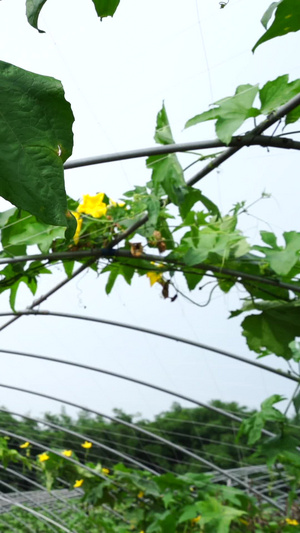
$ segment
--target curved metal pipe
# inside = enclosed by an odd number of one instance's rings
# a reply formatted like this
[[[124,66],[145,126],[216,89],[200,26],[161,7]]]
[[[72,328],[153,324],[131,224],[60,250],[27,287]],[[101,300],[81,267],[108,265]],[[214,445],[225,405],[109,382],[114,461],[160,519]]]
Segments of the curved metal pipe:
[[[126,421],[104,414],[97,410],[93,409],[65,400],[53,396],[22,388],[3,384],[1,382],[0,387],[1,387],[26,393],[60,402],[85,411],[90,412],[136,430],[179,451],[191,457],[204,464],[211,469],[216,471],[243,487],[257,496],[258,498],[263,499],[284,513],[284,507],[279,505],[270,498],[262,494],[245,482],[237,478],[233,475],[225,471],[216,465],[194,453],[164,438],[154,434],[147,430]]]

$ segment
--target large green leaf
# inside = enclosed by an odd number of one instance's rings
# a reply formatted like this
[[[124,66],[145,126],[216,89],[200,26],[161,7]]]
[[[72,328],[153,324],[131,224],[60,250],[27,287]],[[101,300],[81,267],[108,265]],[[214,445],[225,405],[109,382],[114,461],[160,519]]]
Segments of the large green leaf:
[[[242,323],[243,333],[247,340],[247,343],[250,349],[261,355],[266,355],[266,350],[288,360],[294,357],[291,349],[290,344],[295,338],[300,336],[300,306],[291,304],[284,305],[279,303],[271,305],[263,310],[260,314],[247,316]]]
[[[5,62],[0,62],[0,195],[16,206],[29,212],[46,224],[70,227],[70,233],[75,232],[76,222],[73,216],[68,211],[64,181],[63,164],[72,152],[73,143],[72,124],[74,119],[70,105],[65,99],[61,83],[56,79],[32,73]]]
[[[278,5],[276,10],[275,17],[274,21],[270,27],[262,36],[256,43],[252,50],[254,52],[257,47],[261,44],[276,37],[284,35],[291,32],[297,32],[300,28],[300,4],[299,0],[282,0]],[[267,14],[267,22],[269,18]]]
[[[109,16],[113,16],[120,2],[120,0],[92,0],[94,4],[96,10],[99,17],[102,18]]]
[[[33,28],[37,29],[40,33],[44,33],[44,31],[39,29],[38,26],[38,19],[42,8],[46,2],[46,0],[26,0],[26,13],[27,19],[29,23]]]

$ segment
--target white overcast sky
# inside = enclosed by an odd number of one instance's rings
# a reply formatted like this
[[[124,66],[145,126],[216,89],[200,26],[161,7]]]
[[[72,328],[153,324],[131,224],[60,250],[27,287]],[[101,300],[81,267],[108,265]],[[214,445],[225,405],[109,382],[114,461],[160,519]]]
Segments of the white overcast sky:
[[[217,0],[122,0],[114,18],[98,21],[92,1],[48,0],[40,16],[40,27],[47,32],[41,35],[27,24],[23,0],[7,0],[0,3],[0,59],[41,74],[49,75],[61,80],[75,116],[73,159],[155,145],[153,138],[156,116],[164,100],[176,141],[203,140],[216,137],[211,123],[183,131],[186,120],[203,111],[215,100],[233,94],[238,84],[265,82],[287,72],[293,80],[299,75],[299,34],[292,34],[259,47],[253,56],[250,50],[263,31],[260,19],[271,0],[231,0],[225,10],[220,8]],[[24,351],[81,362],[149,381],[205,402],[215,399],[233,401],[257,408],[262,400],[274,393],[290,396],[295,388],[292,383],[268,373],[205,351],[123,329],[64,319],[31,317],[21,319],[1,333],[0,348]],[[179,335],[253,358],[241,334],[240,319],[227,320],[229,312],[243,295],[234,290],[228,297],[215,291],[210,306],[200,308],[180,297],[173,303],[162,300],[159,286],[150,288],[148,278],[135,279],[131,288],[120,279],[109,297],[104,293],[105,277],[89,272],[73,281],[43,304],[41,308],[117,320]],[[299,230],[298,153],[251,148],[242,151],[201,182],[201,189],[227,212],[236,201],[254,202],[264,191],[273,194],[272,199],[257,204],[251,209],[252,217],[245,215],[240,224],[251,239],[258,239],[260,230],[269,228],[279,234],[287,230]],[[83,370],[1,354],[1,382],[50,394],[109,414],[115,406],[148,417],[167,409],[176,398],[116,379]],[[67,193],[75,198],[103,191],[116,200],[135,184],[143,184],[150,178],[143,159],[66,171],[65,176]],[[0,388],[0,403],[15,411],[39,415],[46,411],[59,411],[61,404]],[[54,275],[41,279],[38,295],[43,294],[65,276],[58,265]],[[23,309],[32,303],[32,296],[25,288],[17,299],[17,309]],[[200,303],[205,303],[208,293],[196,291],[190,296]],[[287,369],[276,357],[268,357],[263,363]],[[1,296],[0,311],[9,310],[6,294]],[[191,161],[190,156],[180,155],[183,165]],[[179,278],[180,287],[187,293],[184,283]]]

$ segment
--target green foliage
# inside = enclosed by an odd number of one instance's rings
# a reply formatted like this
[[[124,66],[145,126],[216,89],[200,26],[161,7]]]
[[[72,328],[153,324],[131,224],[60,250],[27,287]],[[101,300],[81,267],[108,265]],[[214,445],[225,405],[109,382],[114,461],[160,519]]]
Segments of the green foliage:
[[[187,121],[185,127],[187,128],[209,120],[216,120],[216,133],[219,139],[226,144],[229,144],[235,131],[239,129],[248,118],[264,115],[268,116],[272,111],[276,110],[290,100],[300,92],[300,78],[288,83],[288,75],[283,75],[272,81],[268,81],[259,91],[258,85],[242,85],[237,88],[234,96],[225,98],[214,103],[215,108],[200,114]],[[300,118],[300,105],[293,110],[286,114],[285,121],[286,125],[296,121]],[[259,95],[260,101],[260,108],[253,107],[256,95]]]
[[[261,44],[276,37],[282,36],[292,32],[297,32],[300,28],[300,6],[298,0],[281,0],[281,1],[272,3],[271,5],[265,13],[261,22],[266,29],[267,25],[272,16],[275,9],[275,18],[272,24],[254,46],[252,51],[254,52],[257,47]]]
[[[1,196],[18,207],[30,212],[44,223],[59,226],[68,226],[72,235],[75,230],[75,221],[72,216],[67,214],[67,202],[63,174],[63,164],[72,153],[73,139],[72,130],[73,116],[70,105],[64,98],[64,92],[60,82],[52,78],[35,74],[4,62],[0,62],[0,104],[2,110],[0,124],[0,155],[1,173],[0,192]]]
[[[66,274],[71,280],[77,251],[94,250],[108,261],[100,272],[108,275],[106,293],[110,293],[119,275],[130,285],[135,276],[149,276],[151,283],[160,283],[163,298],[169,298],[169,286],[176,292],[175,272],[184,275],[188,290],[194,290],[208,272],[214,279],[214,285],[226,294],[236,285],[245,291],[243,304],[230,315],[248,314],[241,324],[250,349],[262,356],[270,353],[299,362],[299,349],[294,340],[300,336],[299,275],[300,232],[292,231],[283,234],[284,246],[278,245],[276,236],[270,232],[261,232],[262,243],[250,244],[239,228],[239,215],[248,209],[243,201],[229,213],[222,214],[217,205],[197,188],[187,185],[179,159],[174,153],[147,158],[147,168],[152,170],[151,180],[145,185],[124,193],[125,204],[112,202],[104,193],[84,198],[83,204],[65,196],[63,165],[73,151],[72,112],[58,80],[28,72],[7,63],[0,62],[0,101],[2,112],[0,123],[0,156],[1,172],[0,195],[17,207],[0,214],[2,258],[29,254],[28,247],[37,246],[43,254],[40,261],[24,260],[4,266],[1,271],[0,292],[10,289],[10,306],[15,311],[18,287],[24,282],[34,295],[40,274],[49,274],[45,261],[51,261],[51,252],[71,253],[63,262]],[[52,452],[33,463],[38,451],[31,445],[24,456],[2,439],[0,443],[0,457],[5,468],[11,461],[29,468],[34,464],[39,467],[39,475],[49,489],[57,485],[56,478],[63,474],[72,487],[78,479],[84,487],[84,498],[77,517],[67,517],[71,526],[83,531],[127,532],[129,528],[150,533],[187,533],[197,530],[207,533],[288,531],[290,526],[296,525],[238,490],[213,484],[209,477],[197,472],[191,474],[179,453],[175,457],[170,450],[161,459],[161,469],[174,469],[175,458],[177,475],[165,474],[154,476],[146,472],[134,471],[121,464],[113,466],[113,455],[105,456],[111,470],[103,469],[97,457],[87,456],[77,441],[78,450],[72,450],[74,462]],[[283,75],[263,85],[239,85],[233,96],[218,100],[211,109],[195,116],[186,123],[188,127],[210,120],[215,120],[217,137],[226,145],[230,144],[233,134],[250,118],[262,117],[263,121],[300,93],[300,79],[289,82],[288,75]],[[245,419],[239,432],[239,438],[247,438],[249,446],[258,445],[255,455],[246,447],[244,461],[266,462],[271,467],[284,468],[290,479],[290,503],[299,489],[300,463],[297,440],[286,418],[274,405],[283,398],[274,394],[261,404],[261,410]],[[196,436],[197,450],[215,456],[222,452],[215,462],[226,468],[237,460],[231,433],[214,428],[216,439],[212,438],[212,429],[205,426],[195,424],[189,436],[183,426],[190,418],[186,411],[175,408],[177,423],[162,414],[154,423],[142,422],[163,434],[167,431],[183,446],[193,449]],[[271,4],[261,20],[266,31],[252,49],[271,39],[300,29],[300,0],[282,0]],[[158,442],[148,442],[144,445],[131,429],[98,421],[101,429],[115,445],[127,443],[134,450],[137,460],[163,454]],[[174,140],[164,103],[156,120],[155,141],[163,145],[173,144]],[[47,447],[52,440],[54,450],[61,452],[62,437],[68,449],[77,442],[50,430],[42,432],[34,425],[26,428],[27,434],[36,433]],[[26,13],[29,24],[40,32],[37,20],[46,0],[26,0]],[[99,18],[114,16],[120,0],[92,0]],[[300,119],[300,105],[285,113],[285,126]],[[298,390],[293,399],[295,410],[299,413],[300,400]],[[275,428],[275,436],[265,440],[263,431]],[[215,155],[197,157],[197,162],[207,157],[212,158],[208,172],[214,167]],[[259,129],[239,137],[245,142]],[[111,253],[116,241],[119,245],[118,254]],[[89,471],[79,464],[77,458],[88,465]],[[71,422],[65,416],[64,422],[67,427]],[[158,251],[153,262],[152,250]],[[113,517],[108,510],[117,511]],[[94,425],[89,419],[89,430]]]
[[[299,301],[289,303],[275,302],[270,302],[256,303],[255,308],[263,311],[259,314],[254,314],[246,317],[242,323],[243,333],[247,340],[247,343],[250,349],[261,355],[266,355],[269,353],[273,353],[288,360],[293,358],[293,353],[289,345],[295,338],[300,336],[300,310]]]

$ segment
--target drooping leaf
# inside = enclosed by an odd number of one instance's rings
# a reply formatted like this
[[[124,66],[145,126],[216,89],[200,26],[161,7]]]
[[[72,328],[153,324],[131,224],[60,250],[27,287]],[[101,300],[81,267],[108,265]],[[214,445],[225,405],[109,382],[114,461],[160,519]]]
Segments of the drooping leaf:
[[[242,323],[243,335],[246,337],[247,343],[250,349],[261,355],[265,355],[266,350],[288,360],[293,357],[293,353],[289,345],[295,338],[300,336],[300,306],[289,304],[274,304],[263,310],[260,314],[247,316]]]
[[[108,16],[113,16],[120,2],[120,0],[92,0],[94,4],[97,13],[100,18],[104,18]]]
[[[300,4],[298,0],[281,0],[276,7],[275,19],[272,24],[262,36],[256,43],[252,50],[254,52],[257,47],[261,44],[276,37],[284,35],[291,32],[297,32],[300,28]]]
[[[27,19],[29,23],[33,28],[37,29],[40,33],[44,33],[44,31],[39,29],[38,26],[38,20],[40,12],[41,12],[42,8],[46,2],[46,0],[26,0],[26,13]]]
[[[298,106],[287,114],[285,118],[285,124],[287,125],[295,122],[300,119],[300,105]]]
[[[196,202],[201,202],[207,209],[210,213],[212,215],[219,217],[221,216],[218,207],[198,189],[191,187],[187,186],[181,191],[182,195],[181,200],[179,204],[179,208],[182,219],[184,220]]]
[[[199,284],[203,277],[203,274],[194,272],[196,273],[195,274],[191,273],[184,273],[184,276],[186,280],[188,287],[190,291],[194,289]]]
[[[135,270],[134,268],[130,266],[125,264],[112,263],[102,269],[101,273],[110,272],[108,280],[105,289],[108,295],[111,291],[117,278],[120,274],[123,277],[130,286],[132,278],[134,274]]]
[[[70,235],[76,231],[76,221],[67,209],[67,199],[64,184],[63,164],[72,152],[73,143],[72,124],[74,119],[70,105],[64,98],[64,93],[61,83],[53,78],[43,76],[26,71],[8,63],[0,62],[0,106],[1,110],[0,123],[0,195],[13,204],[29,212],[46,224],[58,226],[67,226],[70,230]]]

